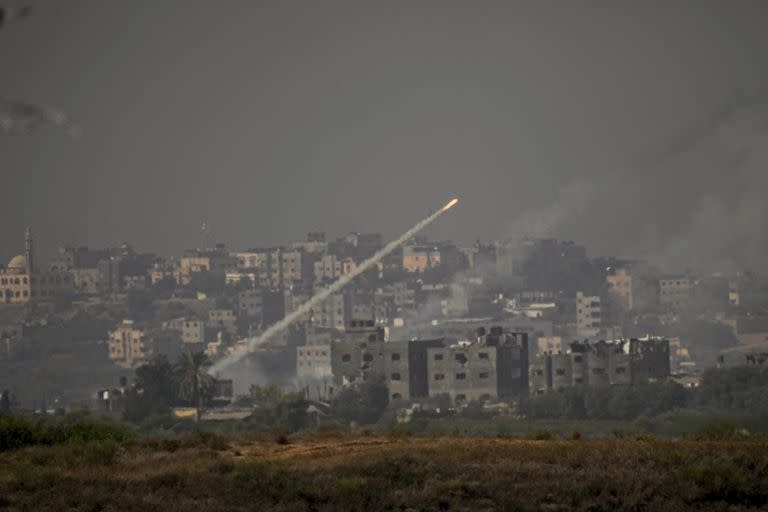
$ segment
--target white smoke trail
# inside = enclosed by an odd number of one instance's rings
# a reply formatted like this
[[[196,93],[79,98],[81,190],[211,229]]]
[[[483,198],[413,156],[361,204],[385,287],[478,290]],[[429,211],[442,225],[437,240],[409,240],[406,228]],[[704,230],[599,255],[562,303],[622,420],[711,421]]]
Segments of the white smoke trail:
[[[215,375],[228,367],[244,358],[248,353],[291,325],[305,315],[313,308],[341,289],[358,276],[372,267],[380,260],[412,237],[431,223],[443,213],[459,202],[455,197],[440,209],[414,226],[397,239],[392,241],[358,266],[355,270],[341,278],[303,304],[297,309],[269,328],[259,336],[250,340],[247,349],[238,351],[217,362],[210,368],[209,373]]]

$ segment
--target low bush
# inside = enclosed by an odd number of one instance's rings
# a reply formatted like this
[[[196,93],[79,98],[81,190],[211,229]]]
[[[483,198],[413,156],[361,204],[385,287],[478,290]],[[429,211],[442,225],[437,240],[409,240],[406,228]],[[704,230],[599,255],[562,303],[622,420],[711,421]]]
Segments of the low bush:
[[[529,433],[526,437],[526,439],[531,440],[544,441],[553,440],[554,438],[553,433],[547,430],[540,430]]]
[[[56,445],[70,442],[111,441],[118,443],[133,438],[133,433],[122,425],[106,421],[83,418],[34,418],[23,416],[0,416],[0,451],[16,449],[27,446],[42,445]]]

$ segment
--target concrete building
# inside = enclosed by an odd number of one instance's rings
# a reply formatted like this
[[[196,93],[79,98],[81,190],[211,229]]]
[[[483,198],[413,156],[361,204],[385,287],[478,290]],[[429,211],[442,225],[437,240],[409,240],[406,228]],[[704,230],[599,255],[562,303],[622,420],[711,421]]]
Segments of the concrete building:
[[[305,242],[296,242],[292,244],[292,248],[301,250],[306,253],[311,254],[324,254],[328,252],[328,244],[326,240],[326,232],[308,232]]]
[[[314,263],[314,276],[315,282],[320,283],[334,281],[342,275],[341,261],[334,254],[326,254]]]
[[[573,385],[573,370],[572,359],[569,354],[562,352],[558,352],[556,353],[552,353],[549,358],[550,363],[551,379],[550,388],[556,391],[560,391]]]
[[[692,290],[692,282],[690,278],[683,276],[678,276],[674,277],[667,277],[659,280],[659,301],[661,305],[667,306],[673,309],[679,309],[687,305],[690,299]]]
[[[331,342],[329,338],[327,342],[301,346],[296,348],[297,354],[297,377],[301,382],[322,381],[332,382],[333,375],[331,361]]]
[[[469,342],[464,342],[446,347],[433,348],[427,349],[428,359],[429,393],[431,397],[446,395],[450,396],[451,403],[459,405],[468,401],[496,397],[497,389],[496,348]]]
[[[529,366],[529,387],[532,394],[543,395],[552,389],[552,382],[551,359],[540,353]]]
[[[73,289],[76,293],[84,295],[97,295],[100,287],[100,275],[97,268],[78,268],[68,271],[72,278]]]
[[[72,292],[72,276],[67,271],[53,270],[39,272],[35,264],[35,255],[31,231],[27,228],[25,244],[25,254],[13,257],[8,263],[4,269],[0,269],[0,304],[21,304],[33,301],[52,301],[58,294]]]
[[[301,251],[297,250],[282,250],[278,249],[273,255],[273,264],[270,270],[271,281],[273,287],[285,286],[289,286],[294,283],[301,283],[303,278],[303,273],[302,260],[303,256]],[[276,266],[274,261],[278,264]]]
[[[407,245],[402,248],[402,267],[406,272],[415,273],[422,273],[428,270],[436,267],[441,264],[441,254],[439,249],[433,246],[411,245]]]
[[[328,244],[328,253],[336,255],[340,259],[351,258],[357,261],[361,261],[370,257],[378,250],[383,247],[383,239],[381,234],[371,233],[362,233],[352,232],[341,238],[337,238],[335,241]]]
[[[136,326],[132,320],[124,320],[121,324],[112,331],[108,333],[108,351],[109,359],[119,366],[126,368],[133,368],[148,360],[151,353],[151,348],[147,337],[144,330]]]
[[[648,337],[591,342],[572,342],[568,352],[549,352],[538,354],[531,365],[529,375],[531,394],[542,394],[551,390],[560,391],[568,387],[581,385],[598,386],[618,385],[661,380],[670,376],[670,342],[663,338]]]
[[[179,270],[184,278],[189,278],[193,273],[202,272],[222,272],[224,273],[237,270],[239,261],[236,257],[230,255],[226,250],[224,244],[218,244],[215,248],[211,249],[195,250],[188,250],[181,258],[179,262]]]
[[[466,401],[487,398],[509,401],[527,395],[529,387],[528,348],[527,334],[504,332],[500,326],[494,326],[486,333],[484,328],[479,329],[475,341],[462,342],[446,347],[427,348],[429,395],[433,397],[448,393],[453,404],[460,404]]]
[[[627,269],[623,268],[614,268],[606,276],[606,281],[609,288],[609,292],[620,298],[627,309],[633,309],[634,303],[632,288],[632,277]]]
[[[83,295],[97,295],[101,287],[100,279],[101,275],[97,268],[100,260],[110,258],[109,250],[94,250],[87,247],[66,247],[60,247],[49,266],[50,271],[70,274],[72,281],[72,288],[75,293]]]
[[[251,289],[249,290],[245,290],[238,293],[238,316],[242,317],[246,317],[259,323],[263,322],[264,304],[264,295],[262,289]]]
[[[478,343],[491,347],[495,347],[497,358],[496,366],[497,370],[497,391],[496,396],[501,400],[508,401],[528,394],[528,369],[529,363],[528,334],[524,332],[505,332],[501,326],[493,326],[487,334],[478,336]]]
[[[334,382],[338,385],[344,385],[356,382],[360,382],[372,375],[384,376],[384,369],[382,345],[384,344],[384,330],[376,325],[373,319],[364,321],[354,320],[348,322],[343,336],[331,344],[331,363]]]
[[[125,291],[134,290],[144,290],[149,288],[150,284],[149,280],[149,276],[145,275],[125,275],[121,277],[121,290]]]
[[[383,374],[388,387],[390,401],[409,401],[411,398],[411,377],[409,361],[409,341],[391,341],[381,344],[380,348],[383,360]]]
[[[553,333],[553,322],[548,320],[518,316],[498,318],[490,317],[466,318],[457,318],[435,319],[430,322],[421,324],[407,324],[392,327],[392,336],[403,338],[420,338],[425,339],[444,338],[450,340],[459,340],[474,339],[479,329],[483,329],[490,324],[501,328],[503,332],[526,333],[529,339],[538,339],[538,337],[551,337]]]
[[[576,312],[577,334],[578,338],[592,338],[599,334],[601,326],[601,305],[599,296],[586,296],[581,292],[577,292],[576,297]]]
[[[331,328],[343,331],[346,326],[344,297],[343,293],[335,293],[312,309],[311,316],[312,325],[316,327],[327,328]],[[319,293],[323,288],[316,287],[314,294]]]
[[[237,271],[230,271],[225,274],[225,285],[228,286],[253,287],[259,282],[259,275],[257,272]]]
[[[205,342],[205,322],[195,318],[182,317],[162,322],[161,329],[166,331],[173,330],[179,332],[183,344],[201,344]]]
[[[565,350],[564,344],[561,336],[552,336],[548,337],[541,337],[537,338],[537,346],[536,344],[537,353],[556,352]]]
[[[226,332],[232,335],[237,335],[237,327],[236,322],[237,318],[235,314],[232,310],[224,309],[213,309],[208,312],[208,320],[206,326],[212,329]]]

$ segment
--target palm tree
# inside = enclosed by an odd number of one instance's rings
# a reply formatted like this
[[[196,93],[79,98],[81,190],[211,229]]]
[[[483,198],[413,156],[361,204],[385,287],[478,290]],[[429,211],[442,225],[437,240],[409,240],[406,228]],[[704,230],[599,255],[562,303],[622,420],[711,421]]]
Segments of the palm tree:
[[[192,352],[186,351],[175,365],[174,371],[178,393],[182,399],[189,400],[196,404],[196,421],[199,422],[204,394],[212,389],[214,382],[213,377],[207,372],[207,368],[212,364],[207,355],[203,352]]]

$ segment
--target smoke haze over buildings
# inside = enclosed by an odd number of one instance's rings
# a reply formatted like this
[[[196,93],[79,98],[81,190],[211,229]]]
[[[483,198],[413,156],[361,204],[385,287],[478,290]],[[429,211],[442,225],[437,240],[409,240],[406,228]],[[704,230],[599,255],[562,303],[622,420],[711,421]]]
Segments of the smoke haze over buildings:
[[[444,198],[460,194],[467,208],[448,225],[435,226],[429,236],[468,241],[533,234],[578,240],[593,253],[653,258],[663,264],[765,268],[766,254],[766,115],[759,91],[768,84],[766,26],[768,11],[761,1],[649,3],[623,6],[479,2],[472,5],[398,2],[380,8],[348,2],[298,6],[275,2],[218,7],[206,2],[136,2],[119,6],[83,0],[62,3],[33,2],[34,15],[0,33],[3,97],[59,106],[83,129],[77,140],[45,127],[33,137],[0,137],[3,158],[2,261],[19,252],[25,225],[33,225],[44,255],[63,242],[107,246],[126,241],[167,255],[197,244],[200,220],[207,219],[213,227],[212,238],[234,247],[285,242],[311,230],[343,229],[382,232],[388,238]]]

